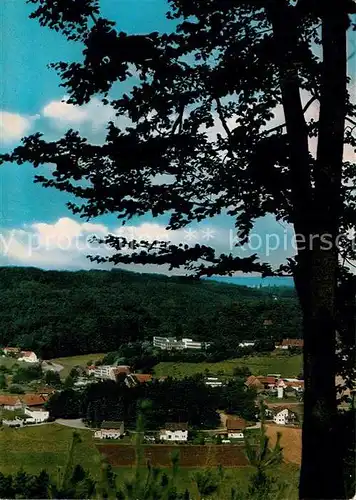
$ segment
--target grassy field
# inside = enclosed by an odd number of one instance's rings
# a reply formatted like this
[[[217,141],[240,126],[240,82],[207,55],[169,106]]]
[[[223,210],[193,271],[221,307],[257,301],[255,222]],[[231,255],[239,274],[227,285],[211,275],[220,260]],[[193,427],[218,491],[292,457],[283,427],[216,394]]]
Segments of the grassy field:
[[[0,366],[4,366],[9,369],[11,370],[15,365],[22,366],[27,366],[27,363],[23,362],[19,362],[16,358],[1,356],[0,359]]]
[[[231,498],[231,491],[233,487],[237,491],[246,491],[249,479],[254,469],[251,467],[246,467],[242,468],[223,468],[223,478],[218,492],[213,496],[208,498],[219,500]],[[289,486],[286,492],[285,500],[297,500],[298,496],[298,485],[299,469],[295,466],[291,464],[284,464],[271,471],[271,474],[282,481],[286,481]],[[177,488],[180,492],[184,492],[186,488],[189,490],[193,500],[198,500],[200,498],[194,477],[197,472],[202,472],[203,469],[195,468],[180,468],[177,476],[176,483]],[[134,470],[130,468],[114,468],[117,475],[117,484],[122,485],[126,481],[132,480],[134,475]],[[170,477],[171,475],[171,469],[160,469]],[[216,468],[211,470],[218,472]]]
[[[61,377],[66,377],[74,366],[79,366],[86,367],[88,362],[90,361],[94,362],[101,359],[106,355],[103,353],[96,353],[92,354],[88,354],[69,357],[58,358],[50,360],[51,362],[62,365],[64,368],[60,373]]]
[[[42,426],[30,427],[19,429],[0,428],[0,471],[4,473],[14,473],[21,468],[31,473],[37,473],[44,468],[55,478],[58,473],[58,467],[63,470],[68,460],[68,452],[72,441],[73,429],[55,424],[49,424]],[[85,469],[90,471],[93,477],[99,480],[100,462],[100,456],[94,444],[91,430],[78,430],[82,441],[76,446],[73,455],[73,464],[80,463]],[[224,477],[220,490],[215,498],[229,498],[232,486],[241,490],[245,489],[250,475],[253,469],[249,467],[241,468],[224,468]],[[290,489],[286,497],[290,500],[297,500],[298,468],[292,464],[284,464],[271,473],[280,479],[288,481]],[[180,491],[190,490],[194,500],[199,498],[193,474],[203,469],[191,468],[179,468],[177,480],[177,486]],[[133,478],[134,469],[127,467],[115,468],[118,488],[123,486],[124,482]],[[170,475],[171,471],[167,468],[161,470]]]
[[[302,355],[289,356],[254,356],[228,360],[216,363],[208,363],[204,362],[200,363],[164,362],[158,364],[155,369],[155,376],[171,376],[177,378],[182,378],[186,376],[190,376],[200,373],[205,374],[208,370],[210,374],[231,376],[235,367],[248,367],[254,375],[265,375],[268,373],[279,373],[283,377],[296,377],[302,370]]]
[[[0,428],[0,471],[4,473],[14,473],[21,467],[28,472],[33,473],[37,473],[42,469],[46,469],[51,474],[56,474],[59,467],[65,467],[68,459],[68,452],[72,441],[73,429],[53,423],[40,426],[36,426],[16,429],[4,427]],[[74,464],[80,463],[85,468],[89,470],[95,478],[98,473],[100,465],[100,456],[96,448],[93,443],[92,432],[88,430],[77,430],[80,435],[81,441],[74,449],[73,458]]]

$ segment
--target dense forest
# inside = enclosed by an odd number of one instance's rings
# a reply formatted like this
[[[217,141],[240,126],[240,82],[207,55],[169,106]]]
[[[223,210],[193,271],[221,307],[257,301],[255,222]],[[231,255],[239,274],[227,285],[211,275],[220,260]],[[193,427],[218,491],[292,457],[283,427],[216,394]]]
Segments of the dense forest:
[[[296,338],[301,336],[301,315],[293,288],[275,287],[252,288],[241,286],[224,284],[213,281],[149,274],[143,274],[120,270],[104,271],[45,271],[34,268],[2,267],[0,271],[0,345],[17,345],[23,348],[35,350],[43,358],[98,352],[114,351],[126,343],[152,339],[154,335],[184,336],[212,342],[218,339],[236,345],[239,341],[250,338],[279,340],[284,337]]]

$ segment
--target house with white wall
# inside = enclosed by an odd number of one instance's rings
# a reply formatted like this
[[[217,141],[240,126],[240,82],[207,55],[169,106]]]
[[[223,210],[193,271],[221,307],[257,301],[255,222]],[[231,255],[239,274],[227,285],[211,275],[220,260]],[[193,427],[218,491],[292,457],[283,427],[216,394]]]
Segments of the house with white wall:
[[[13,411],[18,410],[23,408],[23,405],[21,400],[18,396],[4,395],[0,395],[0,408],[4,409],[5,410]]]
[[[26,418],[25,420],[26,422],[35,423],[41,423],[47,421],[49,417],[49,412],[44,410],[32,410],[29,408],[25,408],[24,412],[24,414],[31,418]]]
[[[244,437],[244,431],[246,427],[246,422],[244,419],[238,418],[228,418],[226,422],[227,433],[227,437],[230,439],[243,439]]]
[[[273,417],[274,424],[275,423],[279,425],[287,425],[291,423],[294,423],[296,419],[296,415],[292,411],[287,408],[285,408],[278,411],[279,410],[277,410]]]
[[[100,365],[98,366],[90,366],[87,368],[88,376],[93,375],[95,379],[102,380],[111,380],[116,381],[117,377],[121,374],[128,375],[131,371],[130,366],[124,365],[117,366],[115,365]]]
[[[38,363],[39,361],[39,360],[36,354],[32,351],[21,351],[19,356],[18,361],[22,361],[28,363]]]
[[[94,437],[98,439],[120,439],[124,434],[124,422],[107,421],[103,421],[100,430],[95,431]]]
[[[160,440],[170,442],[187,442],[188,438],[188,423],[167,423],[164,428],[165,429],[160,430],[159,437]]]

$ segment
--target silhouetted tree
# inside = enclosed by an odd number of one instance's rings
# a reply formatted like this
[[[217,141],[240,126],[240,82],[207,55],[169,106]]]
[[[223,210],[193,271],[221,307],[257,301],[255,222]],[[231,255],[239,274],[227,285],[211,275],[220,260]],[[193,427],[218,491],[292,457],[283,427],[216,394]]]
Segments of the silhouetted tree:
[[[293,275],[303,313],[305,385],[302,462],[300,492],[302,498],[340,498],[344,496],[342,460],[337,453],[337,426],[335,334],[337,327],[336,303],[340,252],[344,263],[355,255],[350,241],[340,236],[353,225],[355,211],[353,186],[356,174],[354,164],[343,162],[344,144],[356,145],[353,133],[356,111],[347,91],[346,35],[355,6],[351,0],[299,0],[295,2],[287,0],[171,0],[169,18],[174,20],[171,34],[128,35],[117,31],[113,22],[101,17],[98,0],[85,0],[81,2],[29,0],[38,7],[30,16],[84,45],[83,63],[55,63],[71,103],[81,105],[100,93],[118,115],[126,117],[131,126],[125,128],[109,122],[105,144],[92,144],[70,129],[60,141],[46,142],[39,133],[24,139],[23,145],[2,159],[11,162],[54,165],[52,178],[37,176],[37,182],[66,191],[80,199],[80,204],[68,203],[73,212],[87,218],[114,211],[123,221],[150,211],[153,216],[169,213],[169,229],[177,229],[224,212],[234,217],[238,235],[236,244],[246,243],[255,219],[269,213],[292,224],[298,236],[296,258],[289,260],[283,271]],[[171,269],[183,266],[190,272],[206,275],[256,271],[272,272],[268,264],[257,262],[256,256],[216,255],[213,249],[204,245],[172,245],[162,242],[129,241],[123,237],[110,235],[104,241],[118,251],[110,257],[93,257],[97,262],[168,264]],[[129,80],[134,72],[136,86],[119,98],[108,95],[115,82]],[[141,335],[141,322],[128,323],[134,339]],[[317,101],[321,110],[311,118],[305,115]],[[270,123],[279,107],[284,118],[276,125]],[[311,144],[316,137],[315,152]]]

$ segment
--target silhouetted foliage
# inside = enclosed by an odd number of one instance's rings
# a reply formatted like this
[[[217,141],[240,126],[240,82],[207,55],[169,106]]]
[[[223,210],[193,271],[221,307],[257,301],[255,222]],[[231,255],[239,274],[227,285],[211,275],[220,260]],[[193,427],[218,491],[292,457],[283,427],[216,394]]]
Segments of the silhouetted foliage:
[[[46,187],[55,187],[77,197],[78,202],[68,202],[68,208],[85,219],[112,212],[125,221],[148,212],[154,217],[168,213],[170,229],[179,229],[222,213],[232,216],[237,230],[236,246],[245,243],[256,219],[268,214],[292,224],[298,236],[296,258],[288,261],[279,271],[293,274],[303,314],[305,383],[302,463],[300,493],[302,498],[340,498],[344,496],[342,458],[330,450],[337,449],[336,354],[336,329],[344,328],[343,337],[354,338],[355,325],[343,326],[338,314],[355,286],[355,276],[347,278],[353,285],[341,291],[345,275],[339,268],[355,257],[354,247],[345,234],[355,222],[355,164],[343,160],[344,143],[355,149],[356,141],[354,134],[356,108],[347,89],[347,30],[353,26],[349,14],[355,14],[355,4],[350,0],[311,1],[265,0],[232,1],[170,0],[168,18],[172,20],[172,33],[126,34],[115,29],[115,23],[102,17],[97,0],[79,2],[30,0],[36,8],[31,17],[83,45],[83,62],[54,64],[71,103],[81,105],[97,94],[129,123],[128,127],[109,122],[104,144],[92,144],[71,129],[59,141],[47,142],[39,132],[24,139],[22,145],[3,157],[3,161],[54,165],[50,176],[37,175],[35,180]],[[228,274],[236,271],[272,273],[269,263],[257,261],[256,255],[241,256],[238,252],[219,255],[209,246],[130,240],[117,234],[101,239],[116,251],[113,255],[92,256],[93,261],[120,264],[166,264],[171,269],[183,267],[199,275]],[[116,82],[125,82],[122,95],[110,92]],[[136,322],[128,328],[140,337],[142,323]],[[306,113],[317,100],[320,111],[310,117]],[[276,126],[273,121],[280,105],[283,118]]]

